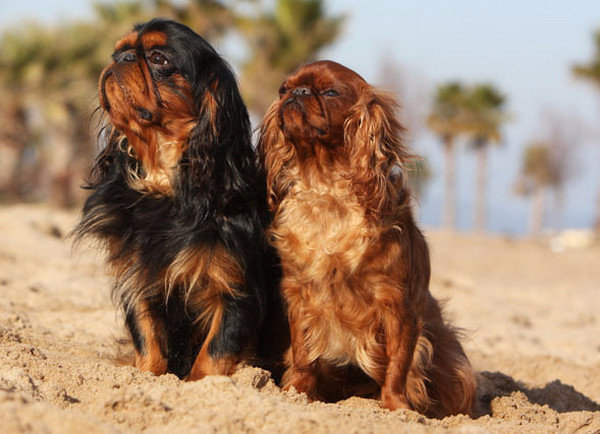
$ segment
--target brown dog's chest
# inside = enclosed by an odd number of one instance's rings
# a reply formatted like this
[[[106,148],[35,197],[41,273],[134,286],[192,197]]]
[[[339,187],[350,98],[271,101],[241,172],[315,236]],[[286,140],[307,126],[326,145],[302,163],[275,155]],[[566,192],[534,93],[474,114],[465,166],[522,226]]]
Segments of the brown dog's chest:
[[[285,294],[290,310],[298,312],[303,329],[307,331],[306,338],[311,359],[323,358],[338,365],[350,363],[359,365],[367,372],[374,373],[378,364],[372,357],[379,352],[374,346],[379,323],[373,304],[373,295],[357,276],[360,272],[364,257],[377,239],[379,233],[365,218],[363,209],[344,186],[334,184],[326,190],[316,190],[297,183],[283,201],[273,223],[272,233],[275,244],[279,251],[286,278],[294,279],[294,285],[285,285]]]
[[[309,359],[313,361],[320,358],[336,365],[354,364],[359,366],[373,377],[377,379],[377,364],[373,355],[379,354],[376,339],[379,327],[379,320],[371,295],[366,288],[351,288],[344,282],[333,283],[329,282],[322,285],[317,284],[302,288],[295,294],[288,294],[288,302],[294,305],[296,310],[300,312],[302,327],[306,334],[305,339],[309,353]]]
[[[284,268],[289,269],[297,278],[307,282],[314,282],[336,280],[344,280],[358,269],[365,253],[376,235],[364,216],[364,210],[350,193],[347,185],[337,182],[326,188],[317,189],[302,183],[295,184],[282,203],[275,217],[271,231],[275,244],[281,255]]]

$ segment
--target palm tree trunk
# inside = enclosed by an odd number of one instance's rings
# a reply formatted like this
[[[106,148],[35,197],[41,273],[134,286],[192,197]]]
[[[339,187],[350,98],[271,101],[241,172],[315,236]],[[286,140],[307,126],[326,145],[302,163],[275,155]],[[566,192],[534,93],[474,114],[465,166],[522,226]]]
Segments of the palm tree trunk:
[[[456,226],[456,190],[455,175],[456,163],[454,141],[454,137],[449,135],[443,138],[445,161],[445,191],[443,211],[443,224],[446,229],[455,230]]]
[[[600,188],[598,188],[597,194],[596,205],[595,218],[594,225],[593,229],[597,237],[600,238]]]
[[[28,145],[30,145],[30,130],[27,121],[26,109],[22,103],[15,97],[9,97],[5,106],[7,109],[5,115],[7,115],[6,124],[9,128],[9,144],[16,148],[18,153],[17,159],[11,170],[12,174],[7,189],[7,195],[10,200],[24,200],[24,196],[27,189],[27,178],[26,173]]]
[[[600,235],[600,190],[599,188],[598,195],[596,205],[596,212],[594,228],[595,232],[599,237]]]
[[[544,222],[545,206],[545,195],[544,188],[540,184],[536,184],[534,189],[530,213],[529,233],[531,238],[539,238],[542,231]]]
[[[565,190],[563,185],[557,185],[554,190],[554,231],[559,232],[563,230],[565,226]]]
[[[477,163],[476,186],[476,195],[475,199],[476,201],[474,209],[474,220],[475,230],[478,232],[483,232],[486,230],[487,210],[487,171],[488,149],[487,144],[483,144],[477,147]]]

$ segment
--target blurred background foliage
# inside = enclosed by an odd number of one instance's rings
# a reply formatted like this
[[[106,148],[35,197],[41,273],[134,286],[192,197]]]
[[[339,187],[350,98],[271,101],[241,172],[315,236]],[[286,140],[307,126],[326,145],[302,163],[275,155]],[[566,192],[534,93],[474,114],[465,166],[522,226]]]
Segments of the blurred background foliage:
[[[86,192],[80,188],[96,151],[96,133],[102,116],[97,109],[97,79],[110,58],[116,39],[131,30],[133,24],[158,16],[168,17],[184,23],[215,45],[232,35],[242,42],[244,55],[238,65],[240,88],[254,120],[260,119],[272,101],[283,78],[302,64],[319,58],[320,53],[341,37],[347,15],[329,13],[323,0],[122,0],[94,3],[92,17],[86,20],[72,20],[55,25],[27,24],[5,30],[0,40],[0,202],[43,201],[66,207],[79,206]],[[488,157],[490,146],[503,144],[503,127],[514,117],[507,109],[508,95],[491,83],[468,83],[457,81],[441,83],[431,93],[420,82],[411,82],[405,69],[390,55],[382,57],[377,84],[394,94],[401,103],[400,117],[407,128],[406,139],[411,145],[426,129],[438,137],[444,157],[442,222],[447,229],[456,229],[456,161],[460,143],[466,144],[466,150],[475,154],[476,166],[473,182],[473,207],[472,226],[475,231],[486,231],[487,211]],[[535,137],[524,147],[521,173],[515,183],[515,192],[532,200],[530,226],[533,235],[540,234],[545,221],[545,195],[552,191],[557,216],[564,205],[564,185],[575,172],[577,144],[581,141],[576,120],[556,113],[545,113],[542,120],[543,137]],[[600,35],[600,30],[594,34],[595,52],[590,60],[570,66],[572,75],[589,83],[600,93]],[[422,195],[433,173],[426,159],[414,161],[407,171],[416,196]],[[600,233],[600,187],[596,215],[596,230]]]
[[[326,17],[321,0],[277,0],[268,7],[257,1],[192,0],[185,2],[162,0],[135,0],[94,4],[94,18],[87,21],[62,23],[58,27],[31,23],[5,32],[0,41],[0,125],[1,156],[9,172],[0,179],[0,199],[4,201],[27,201],[44,200],[67,207],[80,203],[84,194],[79,187],[95,152],[94,121],[90,116],[96,105],[97,80],[103,68],[107,65],[116,40],[106,35],[125,35],[134,24],[158,16],[167,17],[183,22],[212,43],[236,31],[244,37],[248,54],[242,69],[242,91],[252,113],[259,118],[272,100],[282,79],[303,63],[316,58],[318,51],[337,39],[343,22],[343,16]]]
[[[293,0],[278,0],[273,11],[261,7],[260,11],[250,16],[242,16],[236,21],[248,47],[249,55],[242,69],[242,88],[249,111],[262,115],[273,101],[274,90],[278,89],[284,78],[298,68],[301,64],[315,60],[319,51],[336,40],[340,33],[343,22],[343,16],[330,17],[325,15],[322,1],[318,0],[297,1]]]

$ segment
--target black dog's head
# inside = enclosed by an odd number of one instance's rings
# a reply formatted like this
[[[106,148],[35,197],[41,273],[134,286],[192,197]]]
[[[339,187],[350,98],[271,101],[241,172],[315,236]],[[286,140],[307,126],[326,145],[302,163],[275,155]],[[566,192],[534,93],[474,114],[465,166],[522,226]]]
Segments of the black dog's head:
[[[187,181],[200,183],[215,170],[220,170],[224,177],[240,175],[252,159],[250,141],[250,126],[246,109],[240,96],[234,76],[229,66],[204,39],[182,24],[164,19],[155,19],[137,26],[116,44],[112,63],[106,67],[101,76],[99,94],[101,106],[110,117],[111,132],[105,153],[114,153],[118,149],[125,150],[137,163],[135,170],[129,169],[129,185],[136,190],[166,196],[171,196],[184,173],[192,178]],[[233,179],[223,179],[224,185],[235,183]]]

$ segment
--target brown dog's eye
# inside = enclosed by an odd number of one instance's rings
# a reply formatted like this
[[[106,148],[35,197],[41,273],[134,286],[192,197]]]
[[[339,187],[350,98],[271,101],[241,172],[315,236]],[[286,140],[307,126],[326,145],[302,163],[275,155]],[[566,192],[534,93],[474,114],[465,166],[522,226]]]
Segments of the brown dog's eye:
[[[331,97],[334,97],[339,95],[339,91],[338,93],[335,89],[329,89],[325,91],[324,90],[323,95]]]
[[[148,58],[150,62],[156,65],[166,65],[169,63],[165,56],[162,54],[158,52],[153,52]]]
[[[278,92],[280,96],[286,93],[287,92],[287,88],[283,85],[279,88]]]

